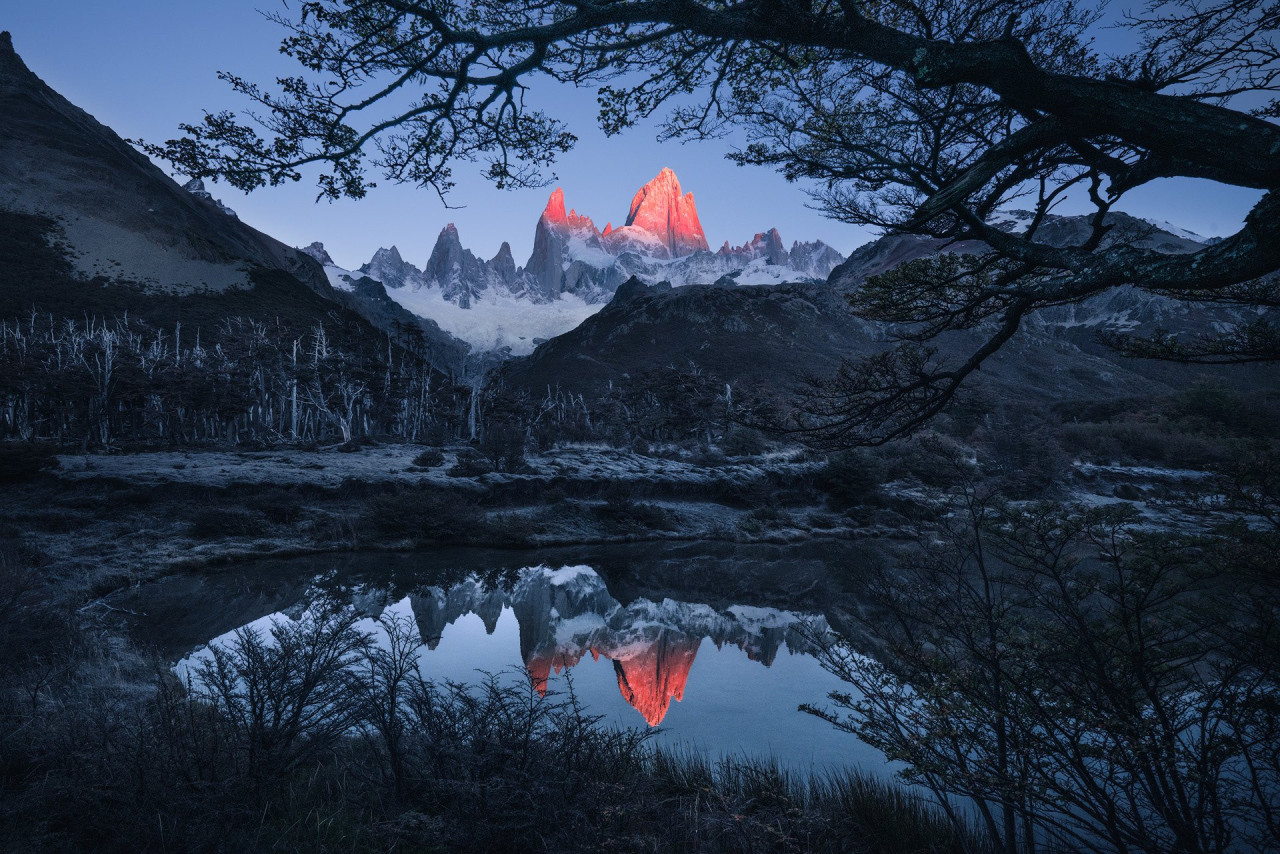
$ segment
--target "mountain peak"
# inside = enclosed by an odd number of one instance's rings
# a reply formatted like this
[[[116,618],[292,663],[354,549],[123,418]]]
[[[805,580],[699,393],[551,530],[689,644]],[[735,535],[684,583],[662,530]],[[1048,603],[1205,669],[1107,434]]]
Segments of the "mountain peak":
[[[213,203],[217,208],[227,215],[238,218],[238,216],[235,211],[223,203],[220,199],[216,199],[208,190],[205,185],[203,179],[199,178],[192,178],[183,185],[183,189],[197,197]]]
[[[550,223],[563,224],[567,224],[567,217],[562,188],[557,187],[551,194],[541,216]]]
[[[611,234],[617,234],[632,228],[656,237],[665,247],[672,258],[710,249],[699,220],[692,192],[683,194],[678,177],[670,168],[664,167],[657,176],[642,187],[633,198],[625,225]]]
[[[10,31],[0,31],[0,81],[10,86],[25,87],[34,81],[38,86],[41,82],[28,67],[17,53],[14,47]]]
[[[323,243],[318,240],[299,250],[308,255],[323,265],[328,266],[335,266],[333,259],[327,251]]]

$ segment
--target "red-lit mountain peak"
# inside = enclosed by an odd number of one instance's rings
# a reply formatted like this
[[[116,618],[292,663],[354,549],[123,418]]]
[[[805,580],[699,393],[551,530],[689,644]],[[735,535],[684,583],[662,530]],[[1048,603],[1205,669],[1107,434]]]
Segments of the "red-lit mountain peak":
[[[709,249],[697,212],[693,193],[683,194],[678,177],[671,168],[663,168],[658,175],[639,190],[633,198],[625,225],[610,234],[618,235],[631,230],[643,231],[656,238],[672,257],[687,255],[699,250]]]
[[[562,188],[557,187],[551,194],[541,216],[549,223],[556,224],[567,224],[567,218],[563,192]]]
[[[541,222],[548,226],[557,227],[562,230],[567,228],[569,232],[585,237],[599,234],[589,216],[580,215],[573,209],[566,210],[564,195],[562,188],[557,187],[551,194],[541,216]]]

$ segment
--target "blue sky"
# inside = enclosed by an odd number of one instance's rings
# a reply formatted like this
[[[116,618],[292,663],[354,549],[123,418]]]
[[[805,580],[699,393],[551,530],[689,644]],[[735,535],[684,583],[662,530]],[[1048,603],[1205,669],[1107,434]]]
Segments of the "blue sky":
[[[19,0],[0,15],[0,28],[12,31],[15,48],[33,71],[62,94],[125,137],[161,141],[175,135],[179,122],[197,120],[203,112],[243,106],[215,74],[224,69],[264,82],[296,70],[277,50],[281,31],[257,11],[286,9],[281,0],[135,0],[119,3],[83,0]],[[560,160],[555,170],[569,207],[594,218],[599,226],[624,220],[632,194],[664,166],[675,169],[685,190],[694,192],[705,233],[713,248],[726,240],[738,245],[768,227],[778,227],[785,241],[820,238],[845,253],[871,238],[873,233],[830,221],[808,208],[804,189],[763,168],[739,167],[723,159],[732,141],[687,144],[657,143],[655,126],[641,126],[609,140],[595,126],[595,92],[560,88],[550,81],[536,96],[580,138],[575,150]],[[498,191],[478,176],[480,166],[462,163],[455,171],[459,183],[448,202],[462,209],[447,210],[433,191],[381,183],[364,201],[316,202],[314,185],[307,183],[259,190],[247,197],[221,184],[210,188],[252,225],[294,246],[322,240],[340,265],[354,267],[366,261],[379,246],[397,245],[408,260],[423,265],[442,226],[455,222],[465,245],[483,257],[491,257],[506,239],[520,264],[531,250],[534,225],[551,189]],[[1229,234],[1237,228],[1258,194],[1186,179],[1153,185],[1129,196],[1121,207],[1136,215],[1168,221],[1205,235]]]

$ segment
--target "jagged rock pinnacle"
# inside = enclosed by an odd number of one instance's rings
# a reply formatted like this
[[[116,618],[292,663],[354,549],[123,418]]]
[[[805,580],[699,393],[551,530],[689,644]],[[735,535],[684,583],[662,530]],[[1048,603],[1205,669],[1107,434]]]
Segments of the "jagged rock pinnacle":
[[[638,228],[659,238],[673,257],[683,256],[699,250],[709,249],[697,212],[693,193],[682,194],[679,180],[672,169],[664,167],[657,176],[638,191],[633,198],[625,227]]]
[[[567,222],[567,217],[564,200],[563,188],[557,187],[551,194],[542,215],[548,222],[553,223],[562,224]]]
[[[34,74],[30,71],[16,51],[9,31],[0,31],[0,79],[9,78],[34,77]]]

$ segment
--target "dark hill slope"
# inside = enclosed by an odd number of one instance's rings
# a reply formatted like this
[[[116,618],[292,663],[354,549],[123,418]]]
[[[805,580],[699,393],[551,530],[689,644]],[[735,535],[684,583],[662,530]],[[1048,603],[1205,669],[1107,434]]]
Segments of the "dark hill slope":
[[[57,223],[46,217],[0,210],[0,319],[26,318],[33,312],[78,320],[91,319],[104,320],[126,316],[140,319],[160,329],[171,330],[179,323],[192,335],[202,329],[207,340],[217,339],[220,326],[229,318],[250,319],[282,327],[298,336],[309,332],[316,324],[338,325],[362,340],[377,342],[383,334],[357,314],[299,283],[295,277],[285,271],[259,267],[247,273],[251,287],[199,290],[180,295],[172,291],[137,288],[99,278],[87,279],[79,276],[59,244],[61,231]]]
[[[842,359],[868,354],[891,346],[887,328],[852,317],[839,294],[822,285],[647,287],[635,281],[623,286],[611,303],[576,329],[539,346],[531,356],[511,362],[505,372],[506,382],[538,396],[549,386],[589,395],[644,371],[671,365],[683,368],[692,363],[724,381],[784,396],[794,391],[799,377],[828,375]],[[1040,332],[1020,336],[983,367],[981,382],[1005,395],[1034,402],[1069,398],[1120,397],[1168,390],[1114,361],[1085,353],[1069,341]],[[979,342],[975,333],[956,333],[936,341],[943,353],[966,353]]]
[[[8,33],[0,33],[0,319],[26,315],[33,310],[55,315],[106,319],[127,314],[168,330],[179,322],[188,330],[203,329],[210,336],[231,317],[259,320],[300,335],[328,321],[371,343],[390,333],[429,363],[451,375],[462,372],[467,346],[393,303],[379,284],[364,280],[354,291],[333,290],[317,260],[249,227],[212,201],[186,191],[108,128],[47,86],[17,57]]]
[[[313,259],[261,233],[220,210],[214,202],[188,193],[108,128],[55,92],[26,67],[14,50],[9,33],[0,33],[0,210],[50,217],[59,224],[72,269],[85,278],[102,277],[180,293],[249,285],[249,271],[260,268],[286,272],[319,293],[331,293],[323,271]]]

